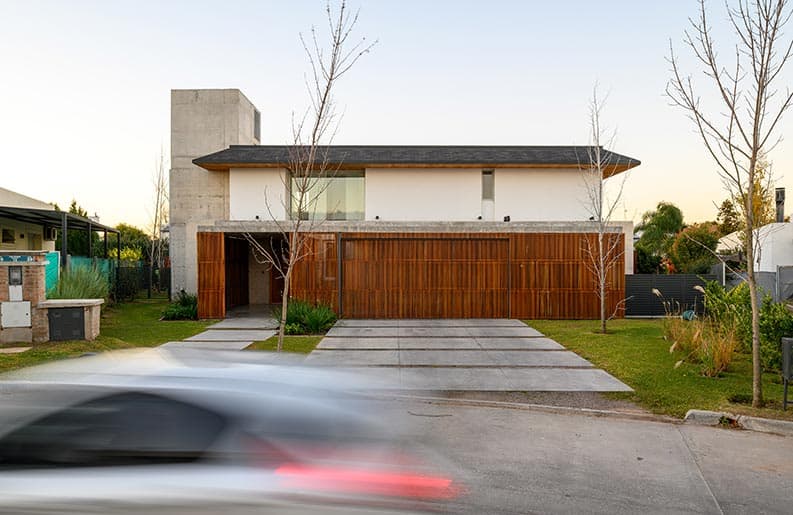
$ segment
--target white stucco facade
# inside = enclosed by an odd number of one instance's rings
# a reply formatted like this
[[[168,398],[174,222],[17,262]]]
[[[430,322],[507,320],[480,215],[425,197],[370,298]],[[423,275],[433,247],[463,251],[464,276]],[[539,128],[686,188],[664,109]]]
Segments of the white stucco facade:
[[[386,169],[370,168],[365,171],[365,220],[375,220],[375,216],[384,221],[467,221],[476,220],[481,213],[481,170],[473,169],[430,168],[412,169],[390,168]]]
[[[495,219],[499,220],[506,216],[510,216],[511,220],[522,221],[585,221],[590,216],[585,206],[586,198],[585,184],[580,171],[576,169],[495,169]]]
[[[286,196],[285,169],[272,169],[232,168],[229,172],[229,208],[231,220],[286,220]]]
[[[475,168],[366,168],[365,173],[365,220],[400,221],[476,221],[483,215],[482,182],[482,169]],[[494,218],[501,221],[507,215],[514,221],[586,221],[589,216],[585,206],[586,193],[580,172],[575,169],[527,169],[496,169],[494,173],[495,181]],[[231,220],[286,219],[285,201],[285,169],[261,168],[232,168],[229,173],[229,212]]]

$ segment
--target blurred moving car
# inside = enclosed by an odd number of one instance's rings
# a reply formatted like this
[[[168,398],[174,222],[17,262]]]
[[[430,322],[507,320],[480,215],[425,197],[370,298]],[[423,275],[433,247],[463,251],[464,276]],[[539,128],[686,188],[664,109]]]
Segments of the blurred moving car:
[[[78,358],[32,368],[3,376],[0,388],[0,513],[49,513],[53,512],[120,513],[143,511],[150,513],[288,513],[441,511],[454,510],[453,503],[461,490],[437,457],[411,442],[401,442],[390,429],[395,425],[366,394],[367,381],[341,373],[303,367],[287,362],[265,363],[254,353],[180,352],[155,349]]]

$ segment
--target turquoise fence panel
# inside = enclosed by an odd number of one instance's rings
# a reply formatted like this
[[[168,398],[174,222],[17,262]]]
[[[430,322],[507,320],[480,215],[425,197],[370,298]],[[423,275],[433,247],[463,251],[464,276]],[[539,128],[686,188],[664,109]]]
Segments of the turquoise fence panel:
[[[115,260],[100,258],[93,258],[78,256],[69,256],[69,267],[80,268],[94,268],[107,278],[109,282],[112,280],[113,276]]]
[[[46,254],[45,279],[45,290],[50,291],[57,283],[59,278],[60,264],[60,252],[50,252]]]

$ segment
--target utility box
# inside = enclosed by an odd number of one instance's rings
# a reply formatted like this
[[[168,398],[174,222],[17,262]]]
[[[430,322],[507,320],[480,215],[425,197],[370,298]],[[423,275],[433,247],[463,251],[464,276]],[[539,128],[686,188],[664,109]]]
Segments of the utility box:
[[[12,328],[31,327],[31,303],[28,301],[17,301],[15,302],[4,302],[0,303],[0,327],[5,328]]]
[[[64,307],[62,308],[52,308],[48,310],[49,333],[51,341],[82,340],[85,339],[85,311],[83,307]]]
[[[782,338],[781,344],[782,356],[783,395],[783,410],[786,410],[787,405],[788,387],[790,382],[793,381],[793,338]]]

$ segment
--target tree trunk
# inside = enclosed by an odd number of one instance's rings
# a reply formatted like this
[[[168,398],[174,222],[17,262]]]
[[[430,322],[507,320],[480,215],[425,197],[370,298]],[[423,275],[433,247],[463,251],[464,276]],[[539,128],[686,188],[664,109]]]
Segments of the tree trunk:
[[[746,244],[748,287],[749,286],[752,316],[752,405],[755,409],[763,406],[762,381],[762,371],[760,358],[759,323],[759,307],[758,290],[754,270],[754,239],[753,228],[750,228],[751,224],[748,220],[745,234]]]
[[[601,333],[605,335],[607,331],[606,310],[606,301],[605,288],[606,272],[605,267],[606,265],[603,253],[603,227],[601,227],[598,236],[598,258],[599,268],[598,273],[599,285]]]
[[[287,318],[288,305],[289,291],[291,279],[292,267],[290,264],[284,277],[284,287],[282,296],[281,317],[279,325],[279,329],[276,352],[281,352],[283,348],[283,343],[285,332],[285,326]]]

